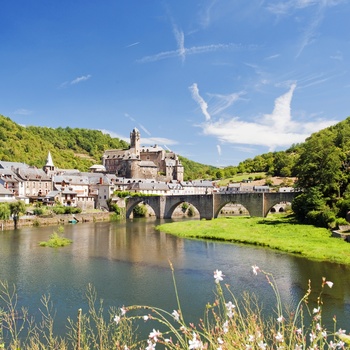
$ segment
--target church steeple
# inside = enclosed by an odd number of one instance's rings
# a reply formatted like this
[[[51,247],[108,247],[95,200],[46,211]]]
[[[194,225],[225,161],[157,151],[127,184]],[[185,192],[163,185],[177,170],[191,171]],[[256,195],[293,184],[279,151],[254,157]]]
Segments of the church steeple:
[[[44,167],[43,166],[43,170],[47,173],[46,174],[50,175],[50,173],[52,173],[55,169],[55,168],[50,151],[49,150],[48,155],[46,161],[46,163]]]

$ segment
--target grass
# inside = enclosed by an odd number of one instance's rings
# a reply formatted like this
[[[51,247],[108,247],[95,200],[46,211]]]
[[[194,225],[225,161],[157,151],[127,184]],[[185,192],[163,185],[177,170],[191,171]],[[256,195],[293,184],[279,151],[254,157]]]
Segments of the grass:
[[[40,246],[45,247],[49,247],[53,248],[62,247],[66,246],[72,243],[72,240],[69,239],[62,236],[63,228],[64,227],[59,227],[58,230],[58,232],[54,231],[55,232],[51,235],[50,236],[48,241],[43,241],[39,243]]]
[[[294,310],[284,307],[276,284],[272,275],[262,270],[257,266],[253,266],[253,278],[263,279],[268,286],[267,291],[275,295],[276,303],[265,317],[262,313],[262,308],[255,296],[247,293],[237,297],[229,285],[222,286],[225,282],[225,275],[219,270],[214,271],[215,289],[214,300],[206,305],[203,318],[197,324],[185,322],[176,286],[173,267],[170,263],[172,272],[176,297],[177,309],[172,311],[150,306],[138,305],[123,307],[111,307],[106,313],[102,301],[98,299],[95,289],[89,284],[86,296],[89,306],[87,311],[78,308],[76,320],[68,319],[67,334],[58,337],[55,333],[53,312],[50,297],[44,296],[41,300],[41,320],[36,323],[25,307],[17,311],[17,295],[15,289],[10,288],[8,284],[0,281],[0,348],[15,350],[21,349],[32,350],[52,349],[63,350],[73,349],[80,350],[96,349],[103,350],[137,350],[141,349],[152,350],[157,348],[173,350],[235,350],[239,349],[254,350],[282,349],[286,350],[327,349],[345,349],[350,341],[350,337],[339,327],[334,316],[334,330],[329,330],[323,325],[322,314],[322,294],[324,288],[332,288],[333,282],[322,279],[322,289],[316,303],[309,300],[311,285]],[[140,337],[138,331],[142,327],[148,329],[149,335]]]
[[[188,221],[169,223],[157,226],[157,230],[184,238],[217,240],[221,241],[248,244],[260,246],[302,256],[312,260],[321,261],[327,261],[341,264],[350,265],[350,248],[349,244],[341,239],[331,237],[330,231],[324,228],[319,228],[309,225],[298,224],[290,217],[283,215],[273,214],[264,219],[255,217],[239,217],[219,218],[208,221],[204,220]]]

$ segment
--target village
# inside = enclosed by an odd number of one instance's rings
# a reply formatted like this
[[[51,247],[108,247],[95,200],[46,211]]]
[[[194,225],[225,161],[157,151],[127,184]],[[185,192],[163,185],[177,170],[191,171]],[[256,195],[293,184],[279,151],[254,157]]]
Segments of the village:
[[[106,150],[102,158],[102,164],[93,165],[88,172],[82,172],[76,169],[59,169],[55,165],[49,150],[45,164],[42,169],[30,166],[24,163],[4,161],[0,161],[0,203],[22,200],[27,204],[41,202],[46,205],[59,204],[65,206],[77,207],[83,210],[96,209],[108,210],[108,203],[116,198],[115,191],[126,191],[132,193],[137,192],[146,195],[206,195],[214,193],[261,192],[270,192],[269,186],[255,186],[248,183],[234,183],[224,187],[218,187],[215,182],[208,180],[201,180],[183,181],[183,175],[184,169],[176,154],[172,152],[167,152],[159,146],[145,147],[140,145],[140,132],[135,128],[130,135],[130,147],[126,150]],[[290,191],[291,188],[283,188],[278,191]]]

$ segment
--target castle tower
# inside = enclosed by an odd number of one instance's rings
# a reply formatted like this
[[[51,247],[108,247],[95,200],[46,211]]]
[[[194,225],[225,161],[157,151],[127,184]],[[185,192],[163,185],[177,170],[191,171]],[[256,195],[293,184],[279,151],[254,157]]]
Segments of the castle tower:
[[[140,152],[140,133],[138,129],[136,128],[134,128],[132,132],[130,134],[130,148],[135,150],[135,154],[138,155]]]

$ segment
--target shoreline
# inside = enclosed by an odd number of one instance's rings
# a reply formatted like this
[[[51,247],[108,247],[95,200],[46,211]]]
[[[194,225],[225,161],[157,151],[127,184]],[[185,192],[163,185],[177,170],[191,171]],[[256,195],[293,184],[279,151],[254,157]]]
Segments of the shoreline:
[[[252,245],[263,247],[305,258],[316,261],[327,262],[349,266],[350,268],[350,248],[349,243],[340,238],[335,238],[330,230],[297,223],[287,216],[275,215],[266,218],[242,217],[223,217],[211,220],[189,221],[167,223],[156,226],[156,230],[183,238],[211,240],[221,242],[234,243]]]
[[[17,229],[20,229],[21,227],[36,226],[53,226],[73,224],[69,222],[74,218],[77,220],[77,224],[88,222],[109,221],[111,220],[111,216],[114,213],[108,212],[94,212],[90,213],[68,214],[53,215],[49,217],[32,216],[20,217],[17,224]],[[2,231],[7,230],[14,230],[14,221],[11,219],[7,220],[1,220],[0,223]]]

